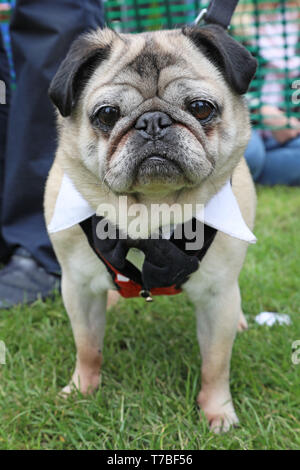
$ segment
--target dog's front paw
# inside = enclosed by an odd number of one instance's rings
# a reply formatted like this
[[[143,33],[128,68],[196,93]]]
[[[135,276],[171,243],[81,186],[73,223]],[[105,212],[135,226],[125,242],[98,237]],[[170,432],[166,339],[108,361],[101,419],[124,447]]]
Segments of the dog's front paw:
[[[101,375],[97,374],[91,375],[84,375],[81,380],[77,371],[75,371],[71,380],[70,383],[63,388],[60,393],[60,396],[65,398],[74,392],[78,391],[85,395],[89,395],[96,391],[99,388]]]
[[[230,412],[223,412],[214,416],[209,419],[208,418],[210,430],[216,434],[227,432],[231,427],[235,427],[239,424],[239,420],[233,408]]]
[[[231,399],[224,400],[223,404],[217,404],[222,402],[219,400],[207,399],[201,391],[197,400],[198,404],[202,410],[209,424],[210,430],[216,434],[227,432],[231,427],[235,427],[238,425],[239,421],[234,409]]]

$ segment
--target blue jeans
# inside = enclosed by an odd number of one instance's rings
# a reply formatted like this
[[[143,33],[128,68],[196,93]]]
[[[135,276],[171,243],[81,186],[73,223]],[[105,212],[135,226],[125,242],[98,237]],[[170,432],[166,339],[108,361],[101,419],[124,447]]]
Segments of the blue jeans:
[[[245,157],[255,182],[262,184],[271,186],[276,184],[294,186],[300,186],[300,136],[283,144],[278,143],[273,137],[264,138],[256,131],[252,131],[252,135],[245,153]]]

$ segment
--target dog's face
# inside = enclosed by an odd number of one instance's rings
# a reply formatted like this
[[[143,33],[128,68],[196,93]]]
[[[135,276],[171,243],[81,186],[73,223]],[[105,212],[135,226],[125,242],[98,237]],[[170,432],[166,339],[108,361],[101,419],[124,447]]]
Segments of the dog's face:
[[[69,129],[70,139],[75,138],[79,157],[86,168],[115,194],[168,193],[198,187],[205,181],[214,179],[226,172],[230,174],[243,152],[249,135],[248,117],[245,103],[241,95],[245,93],[255,72],[256,62],[248,52],[217,26],[131,35],[118,35],[110,30],[100,31],[83,36],[76,40],[54,79],[50,89],[50,96],[64,118],[61,123]]]

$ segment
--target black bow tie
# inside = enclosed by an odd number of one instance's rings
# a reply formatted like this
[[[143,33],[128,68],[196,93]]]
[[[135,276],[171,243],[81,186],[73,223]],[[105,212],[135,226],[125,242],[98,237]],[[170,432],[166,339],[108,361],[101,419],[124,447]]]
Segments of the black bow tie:
[[[166,287],[174,285],[179,288],[187,280],[190,275],[198,269],[199,263],[204,256],[213,241],[217,231],[209,226],[203,224],[195,218],[191,220],[193,233],[203,230],[204,239],[201,248],[197,250],[186,250],[186,243],[192,243],[194,240],[187,240],[184,236],[180,238],[176,238],[176,232],[172,234],[170,240],[161,238],[157,239],[142,239],[134,240],[129,238],[125,239],[120,238],[119,230],[116,230],[116,237],[113,239],[109,238],[101,239],[97,237],[96,230],[97,224],[103,221],[103,217],[99,217],[95,215],[80,223],[81,226],[86,235],[91,246],[97,255],[105,262],[107,262],[125,276],[142,286],[143,291],[147,294],[154,288]],[[144,253],[145,257],[141,272],[131,263],[126,258],[130,248],[136,248],[140,250]],[[107,220],[107,225],[109,228],[109,223]],[[184,228],[181,233],[185,233]]]

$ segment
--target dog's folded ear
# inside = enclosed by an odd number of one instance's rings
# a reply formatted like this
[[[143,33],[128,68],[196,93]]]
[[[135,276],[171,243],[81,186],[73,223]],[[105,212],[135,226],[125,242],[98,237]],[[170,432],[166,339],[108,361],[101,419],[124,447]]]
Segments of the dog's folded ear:
[[[213,63],[214,63],[221,72],[229,85],[239,94],[244,94],[248,89],[250,83],[255,73],[257,66],[257,61],[247,50],[247,49],[230,36],[221,26],[211,24],[203,27],[187,27],[182,30],[183,34],[190,39],[195,46]]]
[[[108,42],[97,40],[96,34],[84,34],[78,37],[73,43],[66,57],[61,64],[50,85],[49,91],[49,95],[52,101],[57,107],[63,117],[69,116],[74,108],[84,87],[98,65],[104,60],[108,58],[111,47],[111,42]]]

